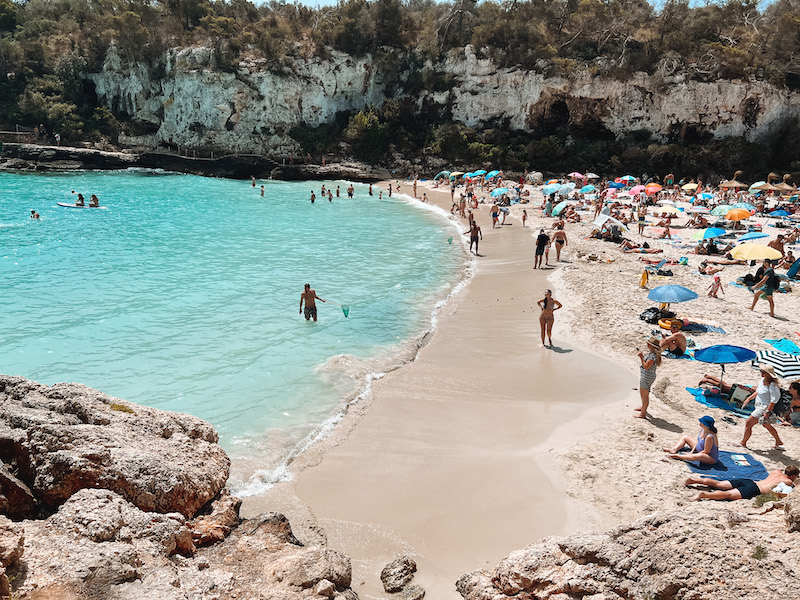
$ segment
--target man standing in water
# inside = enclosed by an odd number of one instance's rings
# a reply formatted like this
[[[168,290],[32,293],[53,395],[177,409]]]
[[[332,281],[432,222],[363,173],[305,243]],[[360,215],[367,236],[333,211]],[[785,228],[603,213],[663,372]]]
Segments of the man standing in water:
[[[315,290],[311,289],[309,284],[305,284],[303,293],[301,293],[300,302],[300,314],[304,314],[305,318],[307,321],[312,318],[316,323],[317,319],[317,310],[315,301],[319,300],[324,303],[326,301],[317,296]],[[303,309],[303,304],[305,300],[305,309]]]

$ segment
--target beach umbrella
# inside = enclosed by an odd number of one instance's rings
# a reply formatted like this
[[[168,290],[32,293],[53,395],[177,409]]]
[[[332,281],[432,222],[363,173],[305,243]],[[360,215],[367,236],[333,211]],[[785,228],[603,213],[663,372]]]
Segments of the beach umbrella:
[[[478,170],[473,172],[473,175],[477,176],[486,175],[488,171],[484,170]]]
[[[560,184],[560,180],[556,178],[554,178],[547,180],[545,183],[546,185],[555,184],[557,183]]]
[[[740,208],[734,208],[725,214],[725,219],[733,221],[739,221],[747,219],[751,216],[751,213],[747,210]]]
[[[790,213],[784,210],[780,209],[769,213],[771,217],[783,217],[790,216]]]
[[[616,182],[612,182],[609,184],[609,188],[613,188],[620,189],[625,187],[625,183],[620,181],[619,182],[615,181]]]
[[[676,285],[664,285],[652,289],[648,294],[648,299],[661,303],[679,303],[693,300],[698,298],[698,294],[691,290],[682,286]]]
[[[720,188],[725,189],[742,188],[746,188],[749,186],[734,179],[730,180],[724,182],[719,185]]]
[[[644,191],[645,191],[645,186],[641,185],[635,185],[637,186],[633,186],[630,190],[630,193],[634,194],[638,194]]]
[[[776,350],[761,350],[756,353],[756,360],[757,364],[765,363],[770,365],[774,368],[776,375],[787,380],[793,380],[800,377],[800,356],[783,352]]]
[[[588,172],[585,177],[587,179],[598,179],[599,177],[600,176],[592,172]]]
[[[580,193],[584,193],[583,194],[595,192],[597,188],[593,185],[590,184],[585,186],[580,189]]]
[[[630,175],[625,175],[619,178],[621,181],[631,182],[636,180],[636,178]]]
[[[448,177],[452,174],[451,173],[450,171],[445,170],[440,172],[432,179],[436,180],[443,177]]]
[[[557,216],[566,208],[568,204],[566,200],[561,202],[554,207],[552,211],[552,216]]]
[[[674,206],[675,202],[672,200],[667,199],[663,199],[658,201],[657,200],[657,204],[662,205],[667,205]]]
[[[677,207],[669,205],[662,205],[654,212],[659,213],[667,213],[678,214],[680,211]]]
[[[756,211],[756,207],[754,205],[747,203],[743,202],[739,202],[732,205],[733,208],[738,209],[743,209],[748,211],[752,213],[752,212]]]
[[[769,237],[769,234],[761,232],[751,232],[743,235],[736,241],[741,242]]]
[[[780,182],[774,186],[778,191],[785,192],[793,192],[797,189],[792,186],[784,182]]]
[[[765,191],[780,191],[780,188],[770,183],[766,182],[759,185],[755,184],[751,186],[750,190],[760,191],[764,192]]]
[[[620,227],[621,231],[627,232],[628,230],[627,226],[622,222],[606,213],[601,213],[601,215],[592,223],[599,227],[610,221]],[[607,207],[603,209],[605,211],[609,209]]]
[[[466,174],[463,172],[459,172],[455,171],[457,172],[451,172],[450,176],[449,174],[449,179],[453,180]]]
[[[576,178],[583,179],[584,177],[584,175],[578,172],[574,171],[570,173],[569,172],[568,177],[572,178]]]
[[[765,245],[752,243],[746,243],[738,246],[731,251],[732,258],[738,260],[745,260],[749,261],[754,260],[775,259],[779,259],[783,256],[779,251]]]
[[[560,187],[561,187],[560,183],[549,184],[545,185],[542,189],[542,193],[546,196],[553,194],[559,191]]]
[[[762,190],[761,189],[761,187],[767,185],[767,182],[762,180],[763,181],[758,181],[754,183],[749,187],[748,191],[751,193]]]
[[[706,192],[704,192],[699,194],[698,195],[699,198],[705,200],[709,200],[713,199],[714,195],[710,193]]]
[[[680,188],[684,191],[692,191],[697,189],[698,185],[699,184],[693,183],[689,183],[684,185]]]
[[[708,208],[703,206],[692,206],[688,208],[687,207],[687,212],[696,213],[706,213],[710,212]]]
[[[490,195],[493,197],[498,197],[503,195],[509,193],[509,190],[506,188],[497,188],[492,191]]]
[[[721,236],[726,234],[727,232],[725,229],[712,227],[696,231],[692,236],[692,240],[702,240],[709,239]]]
[[[576,187],[574,183],[573,182],[569,182],[569,183],[563,185],[559,188],[558,193],[560,195],[567,195],[572,192],[575,188]]]
[[[487,179],[491,179],[496,177],[502,173],[502,171],[497,170],[493,170],[488,173],[485,178]]]
[[[722,204],[715,207],[711,210],[711,215],[718,216],[722,216],[728,213],[733,207],[725,204]]]
[[[650,183],[645,186],[645,190],[648,195],[652,195],[662,190],[662,186],[656,183]]]
[[[725,364],[732,364],[749,361],[757,357],[754,351],[739,346],[723,345],[716,345],[695,351],[694,358],[699,361],[712,364],[720,364],[722,369],[722,376],[724,376],[725,370]]]

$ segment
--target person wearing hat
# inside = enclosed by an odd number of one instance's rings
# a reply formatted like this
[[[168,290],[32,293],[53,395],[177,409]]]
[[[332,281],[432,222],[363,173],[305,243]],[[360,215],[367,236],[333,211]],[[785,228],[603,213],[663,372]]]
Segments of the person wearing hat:
[[[650,390],[656,378],[657,367],[661,365],[662,357],[661,355],[662,351],[659,339],[655,337],[650,337],[647,342],[646,353],[637,348],[637,355],[640,360],[640,383],[639,387],[641,402],[641,406],[634,411],[634,416],[638,418],[646,418],[649,404],[649,398]]]
[[[772,412],[780,397],[780,390],[777,384],[777,377],[772,366],[762,363],[759,367],[762,378],[755,391],[744,400],[741,406],[745,407],[750,401],[754,399],[754,409],[745,424],[745,430],[741,442],[734,442],[733,445],[744,448],[751,437],[753,427],[757,423],[761,423],[773,437],[775,441],[774,449],[783,450],[783,444],[777,431],[772,424],[775,418]]]
[[[668,453],[669,457],[674,459],[697,462],[712,465],[718,462],[719,458],[719,451],[717,435],[717,430],[715,426],[715,420],[710,416],[704,416],[698,420],[701,426],[701,430],[696,440],[688,436],[682,436],[676,445],[672,449],[664,448],[663,450]],[[689,448],[689,452],[680,452],[687,447]]]

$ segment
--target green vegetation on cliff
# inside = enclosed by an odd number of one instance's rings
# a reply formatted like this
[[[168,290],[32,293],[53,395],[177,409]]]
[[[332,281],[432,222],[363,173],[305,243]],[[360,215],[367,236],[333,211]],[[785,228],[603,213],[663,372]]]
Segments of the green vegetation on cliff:
[[[323,57],[333,49],[359,56],[372,55],[374,66],[384,72],[391,91],[406,99],[421,89],[445,91],[454,83],[435,66],[449,51],[471,44],[479,58],[490,58],[501,67],[517,67],[549,75],[571,75],[581,71],[624,80],[637,70],[664,77],[678,73],[698,82],[725,79],[762,80],[781,88],[800,86],[800,3],[780,0],[761,9],[754,0],[732,0],[691,8],[687,0],[669,0],[658,10],[643,0],[510,0],[503,2],[464,0],[441,4],[428,0],[342,0],[337,6],[316,9],[273,1],[258,5],[248,1],[170,0],[0,0],[0,126],[45,124],[49,131],[59,131],[65,139],[92,139],[104,134],[114,139],[119,132],[137,133],[137,125],[128,114],[113,114],[99,103],[86,74],[100,69],[112,42],[125,61],[145,61],[157,68],[166,48],[196,44],[213,46],[217,69],[232,70],[241,57],[266,58],[278,70],[287,58]],[[300,125],[291,133],[309,152],[323,152],[344,140],[358,157],[372,162],[384,159],[389,140],[402,152],[426,150],[452,159],[548,169],[571,168],[576,156],[611,169],[620,161],[657,165],[729,169],[725,156],[743,157],[790,169],[795,145],[766,149],[738,142],[718,148],[704,140],[679,140],[668,146],[651,144],[647,136],[633,133],[625,139],[599,139],[558,128],[527,136],[496,129],[476,132],[448,123],[448,114],[425,113],[409,101],[392,99],[379,109],[371,107],[313,131]]]

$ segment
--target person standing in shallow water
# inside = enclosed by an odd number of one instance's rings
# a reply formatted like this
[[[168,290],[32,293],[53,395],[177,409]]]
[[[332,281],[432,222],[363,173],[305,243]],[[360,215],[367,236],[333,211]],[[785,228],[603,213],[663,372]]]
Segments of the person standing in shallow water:
[[[304,314],[305,318],[308,322],[313,317],[313,321],[317,322],[317,310],[315,301],[319,300],[324,303],[325,300],[317,296],[315,290],[311,289],[309,284],[304,284],[304,290],[301,294],[300,301],[300,314]],[[305,309],[303,306],[305,301]]]
[[[315,203],[316,196],[313,190],[311,192],[310,201],[312,204]]]
[[[561,308],[562,304],[553,298],[551,290],[547,289],[543,299],[537,302],[542,311],[539,318],[540,321],[542,345],[546,347],[545,336],[549,339],[550,346],[552,347],[552,329],[554,322],[554,311]]]

